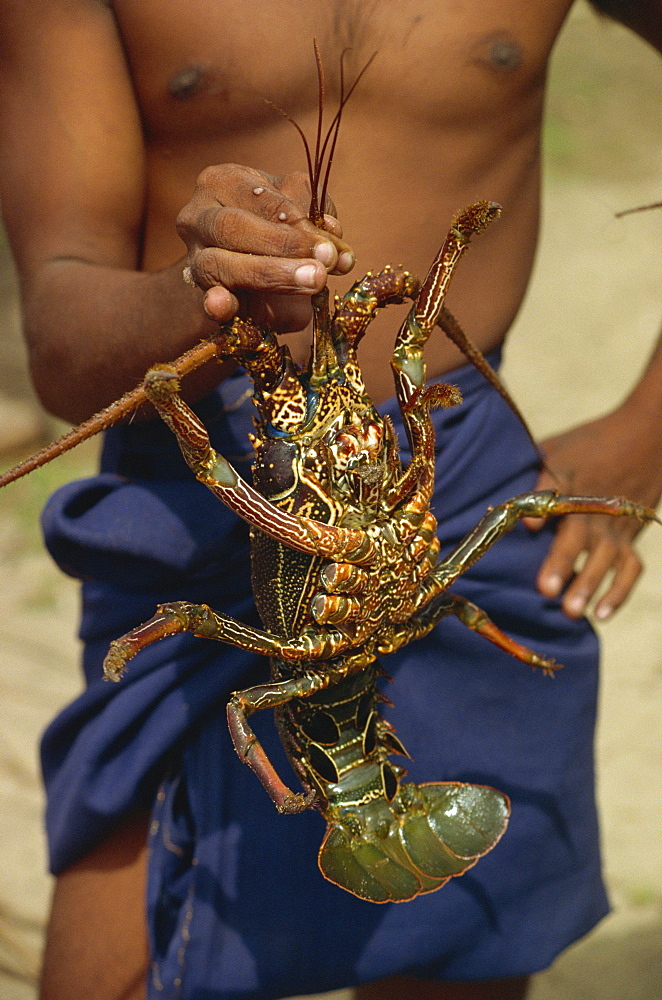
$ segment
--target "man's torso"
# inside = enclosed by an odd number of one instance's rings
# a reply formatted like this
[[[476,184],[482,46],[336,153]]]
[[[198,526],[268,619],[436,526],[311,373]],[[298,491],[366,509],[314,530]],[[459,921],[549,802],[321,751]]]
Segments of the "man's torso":
[[[486,198],[503,204],[503,217],[475,245],[454,281],[448,305],[485,351],[502,341],[520,303],[531,268],[538,225],[539,141],[547,58],[571,0],[550,0],[544,4],[523,4],[518,0],[485,0],[479,4],[457,0],[421,0],[405,5],[396,0],[338,0],[311,4],[303,0],[189,0],[184,6],[177,0],[115,0],[114,10],[131,69],[146,135],[149,180],[143,266],[151,270],[174,262],[184,249],[173,229],[174,216],[190,196],[198,172],[211,163],[238,162],[278,174],[305,167],[304,150],[294,128],[264,101],[264,97],[292,114],[312,139],[315,130],[318,92],[312,39],[317,38],[327,69],[327,104],[332,115],[337,97],[340,55],[346,48],[346,79],[351,81],[373,52],[378,54],[346,108],[330,186],[347,239],[357,252],[356,276],[389,263],[402,263],[422,277],[440,244],[454,212],[471,201]],[[366,339],[362,360],[373,393],[382,398],[390,394],[390,376],[384,362],[400,317],[394,309]],[[439,374],[461,362],[455,348],[439,339],[430,351],[429,375]],[[305,358],[307,334],[290,339],[295,353]],[[347,278],[335,286],[347,288]]]

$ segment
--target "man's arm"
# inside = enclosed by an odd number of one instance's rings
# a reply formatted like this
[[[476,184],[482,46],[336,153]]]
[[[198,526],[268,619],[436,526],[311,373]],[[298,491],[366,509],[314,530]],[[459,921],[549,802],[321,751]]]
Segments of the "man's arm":
[[[111,6],[96,0],[0,0],[0,181],[4,218],[19,272],[26,334],[34,383],[47,409],[68,420],[79,421],[134,386],[152,362],[176,357],[216,327],[202,310],[203,293],[182,281],[183,260],[160,272],[140,272],[140,254],[145,193],[145,158],[140,117]],[[218,206],[217,192],[211,190],[188,226],[193,246],[210,246],[222,258],[225,286],[216,288],[209,306],[218,322],[231,318],[237,308],[236,287],[249,287],[308,297],[326,281],[326,273],[336,264],[339,241],[312,228],[301,209],[281,192],[280,199],[296,222],[278,226],[283,251],[278,255],[261,225],[252,239],[254,270],[245,275],[245,255],[234,253],[232,227],[220,226],[217,234],[196,226],[210,205]],[[335,253],[327,268],[313,256],[314,247],[331,242]],[[301,263],[313,265],[313,283],[301,288],[294,273]],[[203,375],[198,394],[219,380],[218,368]],[[241,192],[243,179],[225,175],[222,183]],[[221,201],[231,209],[234,189]]]
[[[624,495],[653,507],[659,503],[662,492],[662,339],[660,338],[642,378],[621,406],[609,414],[549,439],[541,444],[557,480],[544,472],[535,486],[539,489],[558,488],[572,492],[597,495]],[[606,586],[595,607],[596,618],[607,619],[629,595],[642,569],[642,562],[631,544],[641,525],[624,521],[614,525],[613,519],[569,516],[561,521],[553,544],[538,574],[538,589],[552,599],[563,593],[563,608],[572,617],[581,617],[596,593]],[[620,21],[662,52],[662,0],[590,0],[596,9]],[[586,560],[574,576],[575,563],[583,553]],[[540,522],[528,521],[529,528],[540,528]]]
[[[621,406],[609,414],[542,442],[548,463],[557,478],[543,472],[536,489],[554,488],[587,495],[623,495],[655,508],[662,494],[662,342],[661,337],[643,377]],[[572,617],[580,617],[603,582],[610,579],[594,610],[599,619],[607,619],[627,598],[642,569],[640,558],[632,547],[632,541],[641,528],[640,524],[623,519],[616,525],[613,518],[572,515],[561,520],[553,545],[538,574],[538,587],[545,596],[557,597],[571,580],[577,558],[585,551],[585,562],[563,594],[563,608]],[[539,527],[541,522],[528,521],[529,527]]]

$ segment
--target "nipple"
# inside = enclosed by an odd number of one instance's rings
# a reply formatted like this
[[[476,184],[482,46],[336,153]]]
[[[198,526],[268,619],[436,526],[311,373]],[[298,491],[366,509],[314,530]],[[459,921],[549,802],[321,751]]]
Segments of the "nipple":
[[[514,41],[508,40],[500,39],[492,43],[489,55],[490,60],[495,67],[499,70],[511,71],[516,69],[521,65],[522,59],[522,53],[520,48]]]
[[[187,66],[174,75],[168,83],[168,93],[176,99],[183,100],[193,96],[200,90],[203,85],[205,72],[199,67],[195,66]]]
[[[513,72],[519,68],[523,61],[523,49],[513,36],[506,32],[500,31],[491,33],[479,39],[473,46],[473,61],[489,68],[496,72],[507,73]]]

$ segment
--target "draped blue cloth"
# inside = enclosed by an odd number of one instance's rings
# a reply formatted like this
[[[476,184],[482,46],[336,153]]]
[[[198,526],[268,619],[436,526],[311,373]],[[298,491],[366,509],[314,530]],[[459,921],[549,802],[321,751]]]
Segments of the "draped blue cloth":
[[[497,847],[468,872],[439,891],[406,903],[377,905],[360,900],[323,880],[315,862],[325,823],[316,811],[280,817],[256,777],[234,754],[223,711],[230,691],[266,680],[268,661],[219,643],[186,635],[162,640],[135,657],[120,685],[103,683],[101,665],[110,641],[151,616],[159,602],[187,599],[259,625],[251,597],[247,528],[191,476],[168,429],[157,421],[113,430],[107,436],[100,475],[59,489],[44,512],[48,548],[65,571],[84,580],[81,636],[87,689],[50,726],[43,739],[43,768],[48,796],[47,823],[52,871],[59,873],[90,850],[125,812],[137,807],[152,808],[147,909],[153,960],[149,998],[195,1000],[280,997],[326,991],[401,973],[430,979],[477,980],[526,974],[542,969],[607,913],[607,903],[601,877],[593,775],[593,748],[598,666],[597,639],[586,620],[573,621],[534,588],[535,576],[552,538],[553,524],[534,534],[519,524],[452,587],[477,603],[511,636],[566,665],[552,681],[515,660],[452,619],[444,619],[431,635],[386,658],[393,708],[385,711],[412,756],[408,778],[417,782],[458,780],[493,785],[512,797],[511,826]],[[462,407],[434,412],[437,433],[435,510],[443,552],[448,552],[491,506],[535,486],[538,458],[516,418],[472,366],[450,374],[465,396]],[[216,447],[247,477],[252,410],[248,379],[237,374],[198,407]],[[269,713],[252,716],[257,734],[281,774],[296,788]],[[395,422],[405,462],[410,458],[396,401],[380,407]]]

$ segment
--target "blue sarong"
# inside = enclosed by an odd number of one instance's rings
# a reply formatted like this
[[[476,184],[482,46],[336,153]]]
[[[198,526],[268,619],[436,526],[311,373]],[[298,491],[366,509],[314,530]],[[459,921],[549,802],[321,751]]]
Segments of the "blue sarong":
[[[469,872],[433,893],[407,903],[378,905],[359,900],[323,879],[315,861],[325,825],[317,811],[281,817],[256,777],[235,755],[224,718],[229,692],[266,680],[268,661],[222,644],[185,635],[159,641],[135,658],[119,686],[103,683],[101,665],[110,641],[153,615],[157,602],[184,600],[203,603],[259,626],[251,595],[247,527],[192,478],[168,429],[158,422],[114,429],[107,436],[100,475],[58,490],[43,514],[48,548],[66,572],[84,579],[82,629],[87,690],[51,724],[43,739],[43,768],[48,796],[47,821],[52,870],[59,873],[90,850],[124,814],[136,807],[153,808],[146,903],[153,963],[148,996],[162,1000],[229,1000],[242,997],[271,998],[326,991],[401,973],[430,979],[477,980],[527,974],[547,967],[559,952],[595,925],[608,910],[601,874],[594,794],[593,749],[598,667],[598,643],[587,620],[573,621],[535,589],[535,576],[551,542],[553,524],[534,534],[519,524],[452,587],[479,605],[510,635],[565,665],[553,681],[523,665],[452,619],[444,619],[432,634],[384,660],[394,679],[387,692],[395,707],[384,711],[412,756],[408,778],[417,782],[458,780],[492,785],[512,797],[512,822],[500,843]],[[461,407],[433,412],[437,435],[435,505],[443,556],[470,530],[490,506],[535,487],[538,458],[515,416],[469,365],[450,374],[465,396]],[[248,379],[238,373],[198,407],[216,447],[247,477],[252,412]],[[251,723],[280,773],[295,787],[269,712],[253,715]],[[390,416],[401,439],[404,462],[410,457],[397,404],[393,399],[379,409]]]

